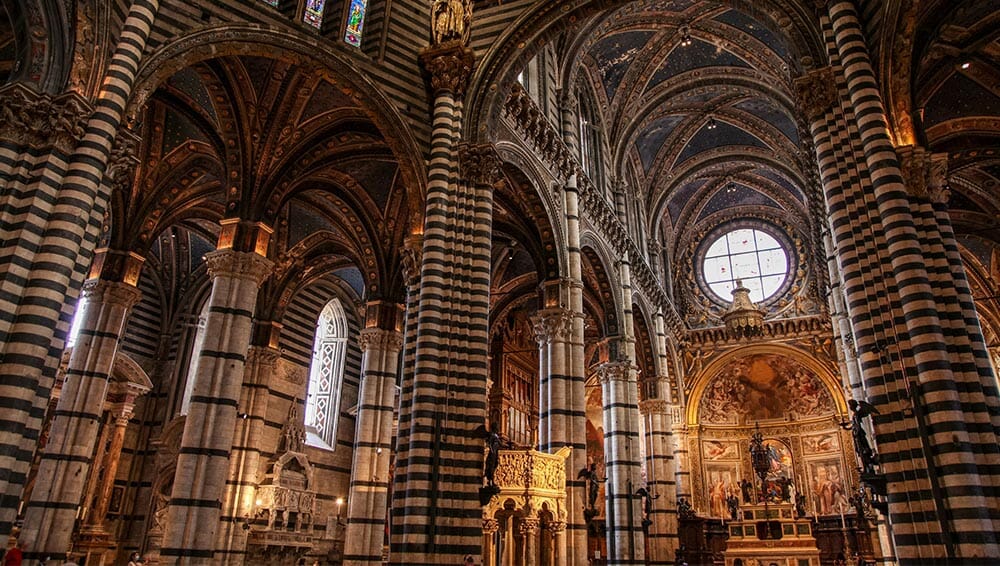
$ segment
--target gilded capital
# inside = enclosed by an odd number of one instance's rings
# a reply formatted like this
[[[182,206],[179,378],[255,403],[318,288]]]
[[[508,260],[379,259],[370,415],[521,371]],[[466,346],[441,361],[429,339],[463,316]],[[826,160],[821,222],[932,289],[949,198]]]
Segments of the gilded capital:
[[[457,98],[462,97],[468,84],[468,80],[471,75],[474,59],[472,51],[463,45],[455,43],[438,46],[433,46],[422,53],[421,58],[424,66],[429,73],[432,91],[435,96],[449,92]]]
[[[795,86],[800,104],[809,119],[813,121],[820,119],[833,107],[838,95],[838,90],[836,85],[834,69],[830,66],[813,71],[795,80]]]
[[[550,344],[554,341],[566,341],[571,337],[572,329],[572,323],[574,316],[572,312],[566,309],[559,308],[543,309],[531,317],[532,325],[535,337],[540,345]]]
[[[499,529],[499,522],[494,519],[482,519],[482,527],[484,534],[492,534],[496,533]]]
[[[461,174],[464,179],[477,186],[492,185],[500,179],[500,159],[492,144],[475,144],[463,143],[458,146],[459,161]]]
[[[597,370],[597,376],[601,384],[608,383],[614,381],[636,381],[636,371],[638,368],[628,361],[610,362],[600,365]]]
[[[88,304],[99,304],[119,306],[125,309],[131,309],[142,297],[141,291],[135,287],[121,282],[115,282],[98,279],[92,279],[85,282],[81,294],[81,299],[85,299]]]
[[[259,286],[272,271],[273,262],[256,253],[248,252],[240,252],[229,249],[215,250],[205,255],[208,272],[212,278],[221,277],[244,279],[253,281]]]
[[[366,328],[361,330],[358,342],[360,348],[363,353],[373,349],[378,350],[394,352],[398,352],[402,347],[403,339],[402,333],[395,331],[378,328]]]

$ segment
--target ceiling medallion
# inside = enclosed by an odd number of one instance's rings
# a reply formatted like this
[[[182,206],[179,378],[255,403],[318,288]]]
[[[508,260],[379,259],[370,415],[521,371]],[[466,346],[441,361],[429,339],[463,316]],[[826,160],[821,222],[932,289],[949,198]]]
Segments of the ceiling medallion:
[[[729,333],[736,338],[748,338],[762,336],[764,329],[764,311],[755,305],[749,297],[750,290],[743,285],[741,280],[735,280],[735,287],[732,291],[733,299],[731,307],[722,317]]]

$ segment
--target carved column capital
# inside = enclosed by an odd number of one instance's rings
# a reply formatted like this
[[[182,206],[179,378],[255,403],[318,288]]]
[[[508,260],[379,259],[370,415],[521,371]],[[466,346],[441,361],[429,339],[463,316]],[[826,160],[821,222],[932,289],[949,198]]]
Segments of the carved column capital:
[[[81,299],[86,299],[88,303],[101,304],[120,306],[125,309],[130,309],[141,299],[142,295],[141,291],[135,287],[121,282],[115,282],[98,279],[91,279],[84,283],[81,293]]]
[[[0,89],[0,96],[5,102],[0,108],[0,136],[28,145],[37,147],[51,145],[66,153],[72,151],[83,137],[88,119],[94,110],[89,102],[77,93],[73,92],[54,97],[36,92],[32,89],[20,83],[14,83]]]
[[[482,527],[484,534],[489,535],[496,533],[499,529],[499,522],[494,519],[482,519]]]
[[[597,377],[602,385],[614,381],[636,381],[636,371],[638,368],[628,361],[610,362],[600,365],[597,370]]]
[[[668,414],[670,409],[668,402],[666,400],[658,399],[646,399],[648,400],[640,401],[638,406],[640,414],[644,416],[651,414]]]
[[[562,521],[552,521],[547,523],[546,527],[552,535],[556,535],[566,530],[566,523]]]
[[[833,67],[825,67],[810,72],[794,81],[797,94],[801,106],[809,120],[814,121],[823,117],[831,108],[837,99],[838,91],[835,80],[835,75]]]
[[[500,178],[500,168],[501,160],[492,144],[476,144],[462,143],[458,147],[460,170],[463,178],[477,186],[494,185]]]
[[[281,355],[278,349],[266,346],[250,346],[247,351],[246,364],[248,371],[251,367],[256,366],[268,373],[273,373],[277,368]]]
[[[548,344],[558,340],[568,340],[571,335],[574,313],[570,310],[559,308],[543,309],[531,317],[531,320],[535,337],[540,345]]]
[[[539,529],[540,523],[539,519],[531,517],[521,519],[518,529],[520,535],[527,537],[536,535]]]
[[[361,330],[358,342],[360,348],[362,352],[366,352],[372,349],[393,352],[398,352],[402,347],[403,337],[400,332],[378,328],[366,328]]]
[[[254,281],[257,286],[261,285],[265,278],[271,274],[273,267],[273,262],[256,253],[248,252],[240,252],[229,249],[215,250],[205,255],[208,271],[211,278],[224,277],[244,279]]]
[[[472,72],[474,58],[472,50],[458,43],[453,43],[433,46],[421,53],[421,60],[430,77],[432,92],[436,96],[446,93],[450,93],[459,99],[463,96]]]
[[[950,195],[947,183],[948,155],[944,153],[932,153],[921,147],[910,145],[897,147],[897,154],[899,158],[901,173],[910,194],[919,199],[928,200],[937,204],[946,204]]]

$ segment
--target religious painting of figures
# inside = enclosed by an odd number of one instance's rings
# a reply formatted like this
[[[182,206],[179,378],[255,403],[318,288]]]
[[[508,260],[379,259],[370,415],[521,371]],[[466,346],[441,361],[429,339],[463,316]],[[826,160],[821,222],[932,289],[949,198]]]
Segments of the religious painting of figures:
[[[838,435],[835,431],[821,434],[802,437],[802,445],[803,453],[808,455],[815,454],[821,454],[837,452],[840,446]]]
[[[835,515],[846,511],[850,508],[848,486],[844,477],[839,459],[830,459],[809,462],[807,466],[809,477],[811,498],[817,515]]]
[[[603,411],[602,403],[603,397],[600,387],[591,387],[586,390],[586,450],[588,467],[591,463],[596,464],[596,470],[599,478],[605,478],[605,455],[604,444]],[[599,483],[596,508],[599,517],[604,515],[604,483]],[[581,470],[574,470],[572,474],[574,478]],[[567,476],[572,472],[567,469]]]
[[[719,464],[707,465],[705,474],[706,498],[708,505],[709,516],[729,519],[730,515],[728,509],[727,498],[731,495],[739,496],[737,463],[725,465]]]
[[[793,470],[791,453],[787,445],[780,441],[772,439],[768,439],[763,443],[769,457],[770,468],[765,480],[766,493],[763,495],[770,501],[774,502],[791,501],[791,495]]]
[[[740,457],[738,443],[733,441],[705,440],[703,443],[703,456],[705,460],[738,460]]]
[[[700,421],[707,424],[743,424],[792,417],[798,419],[816,417],[834,413],[835,409],[830,393],[815,374],[790,357],[772,354],[755,354],[730,363],[708,383],[700,398],[699,409]]]

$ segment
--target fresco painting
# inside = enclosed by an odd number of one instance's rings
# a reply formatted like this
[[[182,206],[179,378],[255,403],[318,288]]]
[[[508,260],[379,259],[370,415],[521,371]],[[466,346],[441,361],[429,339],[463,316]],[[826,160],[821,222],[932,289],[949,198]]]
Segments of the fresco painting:
[[[789,357],[771,354],[756,354],[731,362],[707,385],[700,399],[699,416],[701,422],[712,424],[742,424],[793,417],[797,419],[817,417],[833,413],[835,409],[830,393],[814,373]]]

